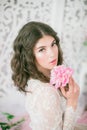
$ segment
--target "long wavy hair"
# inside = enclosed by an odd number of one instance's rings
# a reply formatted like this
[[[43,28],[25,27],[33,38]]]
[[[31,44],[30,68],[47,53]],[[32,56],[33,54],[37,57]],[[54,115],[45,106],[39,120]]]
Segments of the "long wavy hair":
[[[38,40],[44,36],[44,35],[48,35],[54,37],[56,41],[56,43],[58,47],[58,61],[57,65],[61,65],[63,61],[63,57],[59,42],[59,39],[56,32],[48,25],[44,23],[32,21],[33,22],[30,22],[24,25],[20,31],[19,32],[15,40],[14,39],[13,48],[14,52],[11,62],[12,74],[12,78],[15,84],[18,88],[18,89],[24,91],[25,93],[26,89],[27,83],[29,79],[30,78],[39,79],[41,81],[45,82],[49,82],[50,79],[48,78],[39,71],[36,66],[35,61],[35,57],[33,51],[33,49]]]

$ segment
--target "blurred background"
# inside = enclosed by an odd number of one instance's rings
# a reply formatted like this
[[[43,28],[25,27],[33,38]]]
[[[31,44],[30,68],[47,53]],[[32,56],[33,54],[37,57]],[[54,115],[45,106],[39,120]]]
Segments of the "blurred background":
[[[12,49],[13,43],[14,40],[18,32],[23,25],[30,21],[39,21],[44,22],[48,24],[53,27],[58,34],[59,37],[61,41],[61,45],[64,55],[64,59],[65,63],[74,69],[74,77],[79,85],[81,90],[79,102],[79,110],[82,114],[82,112],[87,110],[87,0],[0,0],[0,112],[8,112],[13,113],[16,115],[18,115],[25,112],[26,111],[24,105],[25,99],[24,95],[16,90],[12,81],[11,77],[11,73],[10,62],[13,51]]]

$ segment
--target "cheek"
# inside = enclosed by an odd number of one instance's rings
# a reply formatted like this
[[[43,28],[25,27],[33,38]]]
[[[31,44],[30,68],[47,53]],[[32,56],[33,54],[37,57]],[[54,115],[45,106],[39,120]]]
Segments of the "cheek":
[[[43,55],[39,53],[38,54],[37,53],[35,57],[37,62],[39,63],[44,61],[44,55]]]
[[[58,55],[58,47],[56,47],[55,50],[55,54]]]
[[[59,56],[58,46],[55,50],[55,56],[57,59],[57,63],[58,61],[58,54]]]

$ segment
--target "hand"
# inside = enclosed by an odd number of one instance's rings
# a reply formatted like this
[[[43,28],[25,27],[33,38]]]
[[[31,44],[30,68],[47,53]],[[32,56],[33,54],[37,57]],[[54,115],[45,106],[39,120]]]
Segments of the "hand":
[[[67,92],[64,87],[61,87],[60,89],[63,95],[67,100],[67,105],[70,106],[71,106],[75,109],[76,109],[78,101],[78,100],[80,89],[79,87],[72,77],[71,77],[69,81],[69,88]]]

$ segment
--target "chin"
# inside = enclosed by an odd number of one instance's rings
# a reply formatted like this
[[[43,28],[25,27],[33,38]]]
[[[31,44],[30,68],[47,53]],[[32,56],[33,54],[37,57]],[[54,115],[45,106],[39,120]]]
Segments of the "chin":
[[[50,71],[51,70],[57,65],[53,65],[55,66],[50,67]]]

